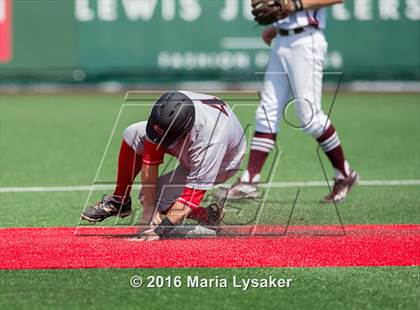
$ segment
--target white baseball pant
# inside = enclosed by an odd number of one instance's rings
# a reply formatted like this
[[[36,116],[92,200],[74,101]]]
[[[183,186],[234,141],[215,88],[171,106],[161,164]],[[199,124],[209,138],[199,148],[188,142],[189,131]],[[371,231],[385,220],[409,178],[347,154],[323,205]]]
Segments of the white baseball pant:
[[[304,32],[295,35],[283,36],[277,35],[272,48],[261,94],[261,101],[256,112],[256,131],[264,133],[277,133],[287,105],[294,105],[300,124],[295,124],[305,132],[317,138],[321,136],[325,128],[329,127],[330,121],[321,106],[323,68],[324,60],[327,49],[327,43],[322,31],[307,26]]]

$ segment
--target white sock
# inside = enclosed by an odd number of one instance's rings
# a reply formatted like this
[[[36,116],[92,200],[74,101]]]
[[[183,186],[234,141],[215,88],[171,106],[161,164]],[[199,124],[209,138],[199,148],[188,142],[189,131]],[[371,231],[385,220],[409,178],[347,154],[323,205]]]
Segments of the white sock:
[[[252,179],[251,181],[250,176],[250,175],[248,171],[249,170],[245,170],[245,171],[241,178],[240,179],[241,182],[246,183],[258,183],[260,179],[260,174],[256,174]]]
[[[349,164],[346,159],[344,165],[345,171],[348,177],[350,175],[350,171],[351,171]],[[336,177],[336,179],[343,179],[346,177],[337,169],[335,169]]]

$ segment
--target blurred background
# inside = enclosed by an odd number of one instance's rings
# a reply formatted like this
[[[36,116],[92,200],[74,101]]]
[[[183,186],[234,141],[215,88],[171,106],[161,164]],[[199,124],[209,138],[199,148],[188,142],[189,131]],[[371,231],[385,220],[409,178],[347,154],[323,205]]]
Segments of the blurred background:
[[[121,91],[125,89],[195,88],[204,89],[241,89],[252,90],[258,88],[258,72],[264,72],[270,49],[259,39],[263,28],[255,25],[250,10],[250,0],[30,0],[0,0],[0,91],[5,92],[28,90],[47,92],[72,87],[95,89],[108,92]],[[328,9],[328,22],[326,32],[329,48],[325,71],[332,72],[344,72],[345,87],[351,90],[374,91],[419,91],[420,63],[420,0],[347,0],[344,4]]]

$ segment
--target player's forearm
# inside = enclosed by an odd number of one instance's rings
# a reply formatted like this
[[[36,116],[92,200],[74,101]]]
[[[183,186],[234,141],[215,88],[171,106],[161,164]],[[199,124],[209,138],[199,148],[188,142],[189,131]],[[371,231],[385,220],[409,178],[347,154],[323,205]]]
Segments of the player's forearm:
[[[304,9],[318,9],[318,8],[330,6],[335,4],[339,4],[344,2],[344,0],[302,0],[302,4]]]
[[[154,208],[156,188],[156,184],[158,177],[158,166],[154,166],[144,165],[143,163],[143,167],[141,176],[143,196],[143,205],[145,209],[147,209]]]
[[[156,240],[162,238],[167,238],[176,225],[181,224],[183,220],[187,217],[191,210],[189,207],[178,201],[176,201],[170,208],[167,214],[165,219],[155,228],[149,232],[145,235],[143,240]]]
[[[188,216],[191,211],[191,210],[188,206],[183,203],[176,201],[171,207],[167,215],[167,217],[172,223],[176,225],[181,224],[184,219]]]

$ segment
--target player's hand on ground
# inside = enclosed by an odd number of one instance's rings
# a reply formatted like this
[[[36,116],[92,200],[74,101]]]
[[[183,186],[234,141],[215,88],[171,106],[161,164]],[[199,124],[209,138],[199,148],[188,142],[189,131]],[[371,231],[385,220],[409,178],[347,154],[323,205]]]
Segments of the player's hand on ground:
[[[272,41],[275,37],[277,34],[277,28],[273,26],[266,27],[262,34],[262,38],[265,43],[270,46]]]
[[[152,227],[148,227],[139,233],[138,238],[137,236],[136,241],[153,241],[158,240],[161,238],[154,232],[154,228]]]
[[[153,232],[151,232],[153,233],[143,234],[138,237],[138,241],[155,241],[160,239],[160,237],[156,234]]]

